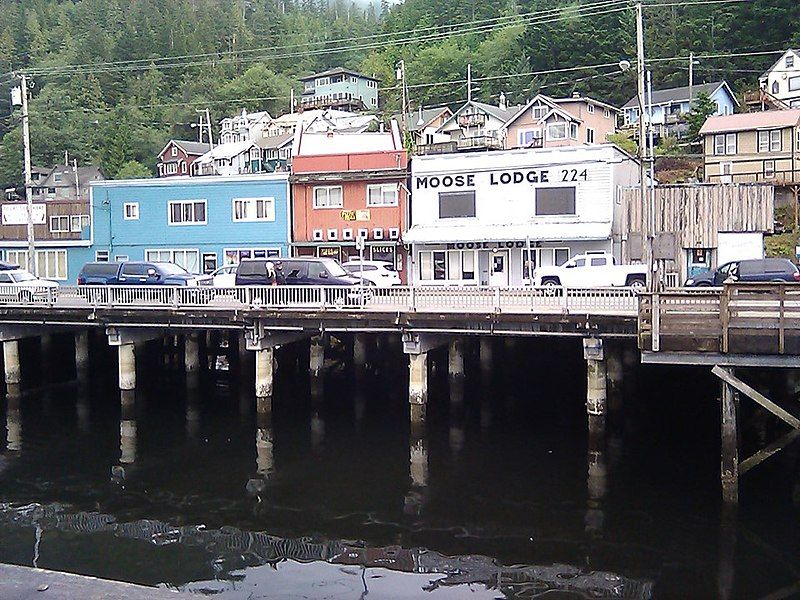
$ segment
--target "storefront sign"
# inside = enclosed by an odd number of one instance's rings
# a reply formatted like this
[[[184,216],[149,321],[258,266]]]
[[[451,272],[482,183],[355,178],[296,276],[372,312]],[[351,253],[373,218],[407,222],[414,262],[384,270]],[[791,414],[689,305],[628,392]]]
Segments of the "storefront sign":
[[[485,182],[492,186],[546,183],[583,182],[589,179],[588,170],[584,168],[555,168],[551,169],[528,169],[495,171],[473,174],[421,176],[416,176],[415,189],[437,189],[470,188]]]
[[[356,219],[356,211],[354,210],[342,210],[340,214],[341,214],[341,219],[345,221],[355,221]]]
[[[379,254],[393,254],[395,246],[391,245],[375,245],[371,246],[372,255]]]
[[[370,210],[366,209],[356,210],[356,221],[370,221],[371,217]]]
[[[338,259],[340,250],[339,251],[339,247],[318,247],[318,257],[330,257]]]
[[[522,248],[526,246],[526,241],[505,241],[503,242],[471,242],[449,243],[447,245],[447,250],[462,249],[489,249]]]
[[[28,222],[27,204],[4,204],[2,207],[2,225],[26,225]],[[41,225],[46,223],[46,209],[44,204],[32,204],[32,220],[34,225]]]

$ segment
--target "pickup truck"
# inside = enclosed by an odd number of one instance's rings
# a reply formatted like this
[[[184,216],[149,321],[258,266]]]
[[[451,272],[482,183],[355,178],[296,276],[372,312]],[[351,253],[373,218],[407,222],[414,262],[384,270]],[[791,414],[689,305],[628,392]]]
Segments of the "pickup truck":
[[[629,286],[635,290],[643,291],[646,284],[646,265],[618,265],[611,254],[603,252],[588,252],[575,256],[560,266],[542,267],[535,269],[532,275],[532,282],[534,286],[559,286],[584,288]]]
[[[172,263],[139,261],[126,261],[124,262],[91,262],[84,265],[77,279],[77,285],[154,285],[177,286],[211,286],[214,280],[208,275],[197,275],[190,273],[184,268]]]

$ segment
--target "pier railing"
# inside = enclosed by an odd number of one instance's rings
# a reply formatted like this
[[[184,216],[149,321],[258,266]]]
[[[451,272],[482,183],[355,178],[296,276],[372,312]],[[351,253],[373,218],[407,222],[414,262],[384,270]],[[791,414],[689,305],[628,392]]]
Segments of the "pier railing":
[[[356,309],[368,311],[439,312],[550,314],[595,314],[629,316],[637,316],[637,294],[630,288],[502,287],[450,286],[408,286],[385,288],[349,286],[242,286],[226,288],[218,287],[128,286],[62,286],[58,288],[42,288],[33,294],[30,288],[7,286],[0,290],[0,306],[113,309],[139,309],[143,310],[201,308],[208,310],[258,309],[292,309],[329,310]]]
[[[639,345],[641,350],[653,352],[710,352],[730,354],[753,354],[800,355],[800,285],[789,283],[737,283],[718,288],[690,288],[653,294],[642,294],[639,298]]]

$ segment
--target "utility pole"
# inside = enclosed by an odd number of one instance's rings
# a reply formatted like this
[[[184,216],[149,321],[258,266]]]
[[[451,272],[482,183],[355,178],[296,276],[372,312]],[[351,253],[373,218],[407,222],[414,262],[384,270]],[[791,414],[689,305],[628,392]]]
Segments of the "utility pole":
[[[689,106],[690,111],[691,107],[693,98],[693,75],[694,59],[694,55],[691,51],[689,57],[688,80],[688,86]]]
[[[212,149],[214,145],[211,122],[210,119],[210,112],[208,108],[205,109],[206,121],[207,127],[209,144]]]
[[[647,172],[646,168],[647,148],[647,143],[645,119],[645,64],[643,15],[641,3],[636,3],[637,49],[637,96],[639,108],[639,145],[640,179],[640,192],[642,221],[641,225],[644,261],[648,269],[648,289],[654,292],[657,288],[657,283],[654,279],[653,239],[651,207],[647,187]],[[648,115],[648,124],[651,115]]]
[[[467,86],[468,98],[468,102],[471,102],[472,98],[472,81],[471,64],[467,64]]]
[[[29,126],[28,95],[27,76],[23,74],[20,77],[20,90],[21,96],[20,101],[22,108],[23,143],[24,155],[24,171],[23,171],[27,212],[27,268],[31,273],[35,273],[35,245],[33,215],[31,163],[30,135]]]
[[[403,120],[403,127],[404,135],[408,136],[408,99],[405,72],[405,61],[401,59],[397,64],[396,75],[397,80],[400,81],[401,87],[401,96]]]

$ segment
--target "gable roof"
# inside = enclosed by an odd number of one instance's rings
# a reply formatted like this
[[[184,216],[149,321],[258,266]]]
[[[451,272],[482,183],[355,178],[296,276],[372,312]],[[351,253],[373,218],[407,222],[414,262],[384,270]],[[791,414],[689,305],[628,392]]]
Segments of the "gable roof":
[[[384,132],[364,132],[356,133],[336,131],[331,131],[324,133],[312,133],[299,130],[294,140],[293,156],[317,156],[399,151],[405,151],[396,121],[392,121],[389,130]]]
[[[543,119],[553,113],[554,111],[569,119],[576,119],[574,117],[559,107],[555,100],[541,93],[538,93],[524,105],[519,108],[508,120],[504,122],[504,127],[508,127],[512,124],[534,106],[534,104],[541,103],[549,107],[550,109]]]
[[[671,102],[689,102],[689,86],[678,87],[652,91],[652,104],[655,105],[665,104]],[[695,98],[699,93],[704,93],[710,96],[723,86],[736,105],[739,104],[729,86],[725,81],[693,85],[692,93]],[[638,108],[638,100],[637,96],[633,96],[622,108]]]
[[[747,113],[719,116],[711,116],[705,122],[699,132],[702,135],[718,133],[780,128],[791,127],[800,125],[800,109],[790,109],[788,110],[779,110]]]
[[[211,145],[209,143],[181,140],[175,140],[173,139],[168,142],[158,155],[160,157],[173,143],[187,154],[199,156],[206,153],[211,149]]]
[[[261,149],[268,150],[280,149],[289,144],[294,137],[295,133],[291,131],[291,133],[278,134],[278,135],[262,137],[255,140],[255,142]]]
[[[258,147],[256,143],[252,140],[246,140],[244,141],[227,143],[218,145],[214,147],[197,159],[197,162],[207,162],[219,159],[231,159],[243,153],[249,151],[253,146]]]
[[[500,107],[476,101],[468,101],[459,108],[448,118],[441,125],[438,130],[441,131],[462,113],[467,107],[474,107],[493,117],[501,122],[501,124],[505,124],[510,118],[518,113],[522,107],[522,105],[507,106],[505,109]]]
[[[452,112],[450,108],[446,106],[439,106],[441,107],[422,108],[419,110],[410,112],[405,115],[401,113],[391,117],[401,125],[404,121],[404,117],[407,118],[408,126],[408,131],[414,132],[424,128],[432,121],[443,114],[447,113],[447,117],[452,116]]]
[[[357,77],[374,81],[378,81],[378,79],[374,77],[368,76],[359,72],[345,68],[339,67],[303,77],[298,77],[299,81],[306,81],[318,78],[339,74],[352,75]]]
[[[619,113],[620,109],[612,105],[588,96],[578,96],[559,98],[552,98],[552,101],[558,104],[574,102],[586,102],[587,104],[591,104]]]
[[[800,49],[796,49],[788,48],[767,70],[758,78],[761,79],[766,78],[772,71],[776,69],[779,65],[790,53],[795,56],[800,57]]]
[[[33,167],[38,171],[41,176],[38,181],[33,181],[33,187],[69,188],[74,192],[76,183],[75,171],[75,167],[71,165],[56,165],[50,169]],[[88,188],[90,182],[95,181],[104,180],[105,178],[99,168],[94,166],[79,166],[77,169],[77,175],[78,183],[81,189]],[[56,181],[56,175],[60,176]]]

